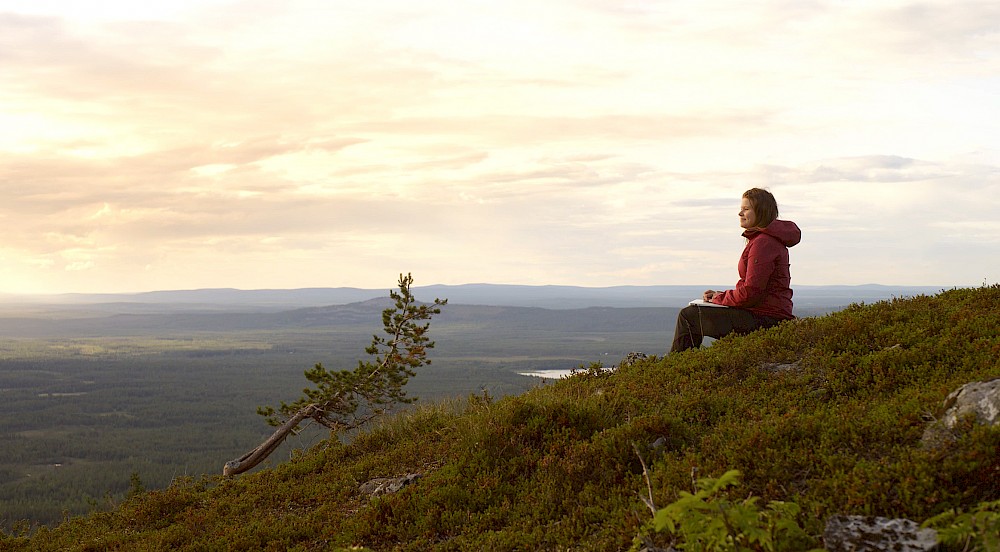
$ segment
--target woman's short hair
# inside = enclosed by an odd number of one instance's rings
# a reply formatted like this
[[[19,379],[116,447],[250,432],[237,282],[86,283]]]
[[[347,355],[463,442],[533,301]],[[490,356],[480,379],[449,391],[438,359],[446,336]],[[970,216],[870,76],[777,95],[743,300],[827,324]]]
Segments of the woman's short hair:
[[[758,188],[753,188],[746,191],[742,197],[748,199],[754,211],[756,218],[753,222],[754,227],[762,228],[766,227],[777,218],[779,213],[777,203],[774,197],[769,191]]]

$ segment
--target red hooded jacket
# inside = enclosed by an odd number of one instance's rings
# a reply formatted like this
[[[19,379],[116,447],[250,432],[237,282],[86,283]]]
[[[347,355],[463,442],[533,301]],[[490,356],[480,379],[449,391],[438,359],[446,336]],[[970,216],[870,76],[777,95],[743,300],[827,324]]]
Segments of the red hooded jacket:
[[[792,299],[793,292],[790,287],[790,269],[788,248],[798,244],[801,238],[801,230],[791,221],[775,220],[761,230],[746,230],[743,235],[748,241],[739,261],[738,270],[740,278],[734,289],[725,291],[713,297],[712,302],[727,306],[746,309],[755,314],[782,320],[794,318],[792,311],[793,306]]]

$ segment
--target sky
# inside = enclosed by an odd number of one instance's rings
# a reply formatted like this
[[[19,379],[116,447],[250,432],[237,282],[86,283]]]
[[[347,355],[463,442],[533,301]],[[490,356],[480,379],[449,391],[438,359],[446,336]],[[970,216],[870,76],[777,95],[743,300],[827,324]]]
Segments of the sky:
[[[781,217],[799,224],[803,242],[790,250],[793,285],[875,284],[973,287],[1000,281],[1000,4],[994,1],[762,0],[758,1],[478,0],[93,1],[0,0],[0,293],[132,292],[206,288],[273,289],[332,287],[392,288],[401,273],[413,273],[414,285],[479,283],[580,286],[734,284],[743,243],[737,217],[741,194],[750,187],[765,187],[777,197]]]

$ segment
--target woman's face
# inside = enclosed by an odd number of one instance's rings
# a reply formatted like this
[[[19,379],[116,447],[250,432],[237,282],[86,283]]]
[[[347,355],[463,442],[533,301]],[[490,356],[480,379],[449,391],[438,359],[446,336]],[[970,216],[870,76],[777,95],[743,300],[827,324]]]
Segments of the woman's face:
[[[741,201],[739,216],[740,226],[745,229],[754,227],[757,216],[749,199],[745,197]]]

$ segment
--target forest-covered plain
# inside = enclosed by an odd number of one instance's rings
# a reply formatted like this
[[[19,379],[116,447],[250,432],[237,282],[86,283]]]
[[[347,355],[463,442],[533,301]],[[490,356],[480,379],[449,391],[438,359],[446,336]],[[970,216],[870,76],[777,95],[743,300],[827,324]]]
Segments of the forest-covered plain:
[[[258,445],[272,430],[256,412],[256,407],[296,399],[307,383],[302,372],[319,362],[333,369],[354,369],[379,326],[381,301],[276,313],[183,313],[135,315],[63,315],[49,319],[39,316],[0,319],[4,337],[0,339],[0,528],[54,523],[66,516],[111,508],[131,490],[163,488],[176,478],[219,473],[223,464]],[[411,379],[406,391],[420,403],[485,392],[494,398],[519,393],[544,383],[520,372],[549,369],[569,369],[596,362],[615,363],[630,351],[663,352],[676,309],[590,309],[551,311],[543,309],[450,305],[432,322],[431,337],[438,343],[430,354],[433,362]],[[287,459],[294,449],[307,449],[329,434],[313,425],[287,441],[262,468]]]

